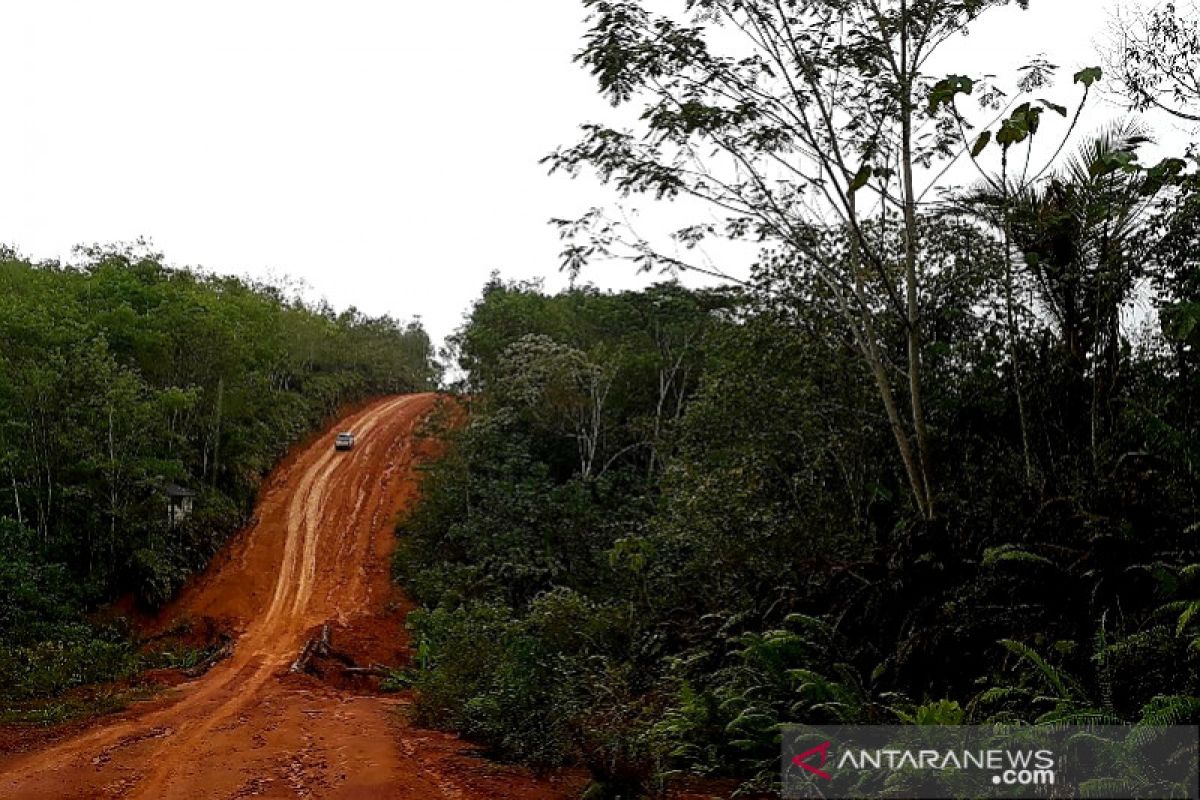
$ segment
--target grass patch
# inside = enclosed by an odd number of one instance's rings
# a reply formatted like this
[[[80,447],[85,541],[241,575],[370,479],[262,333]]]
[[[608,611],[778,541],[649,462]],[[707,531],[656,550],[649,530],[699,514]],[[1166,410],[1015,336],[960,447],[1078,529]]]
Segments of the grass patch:
[[[169,643],[141,653],[139,658],[141,669],[177,669],[186,670],[195,668],[219,650],[224,645],[220,642],[204,647],[191,646],[178,643]]]
[[[130,703],[146,699],[157,693],[157,688],[147,685],[123,688],[101,688],[88,692],[81,692],[50,698],[17,702],[0,709],[0,725],[11,726],[15,725],[48,727],[118,712],[128,707]]]

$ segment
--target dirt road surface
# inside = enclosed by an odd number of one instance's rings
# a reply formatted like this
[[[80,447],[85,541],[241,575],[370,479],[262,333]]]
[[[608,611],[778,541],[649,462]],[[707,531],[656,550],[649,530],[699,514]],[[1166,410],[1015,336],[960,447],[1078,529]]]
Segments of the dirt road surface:
[[[394,517],[417,496],[417,466],[437,445],[414,434],[437,400],[433,394],[380,399],[344,419],[290,455],[265,484],[254,519],[229,548],[163,615],[163,625],[174,619],[213,620],[236,636],[231,655],[194,680],[44,749],[0,758],[0,798],[366,798],[508,798],[528,800],[578,796],[579,782],[566,778],[536,779],[520,769],[489,763],[451,735],[411,727],[402,713],[405,698],[350,689],[348,683],[288,671],[307,641],[328,622],[334,646],[348,649],[359,663],[399,664],[408,652],[402,622],[407,602],[388,581]],[[354,430],[359,440],[351,452],[335,452],[331,442],[337,430]]]

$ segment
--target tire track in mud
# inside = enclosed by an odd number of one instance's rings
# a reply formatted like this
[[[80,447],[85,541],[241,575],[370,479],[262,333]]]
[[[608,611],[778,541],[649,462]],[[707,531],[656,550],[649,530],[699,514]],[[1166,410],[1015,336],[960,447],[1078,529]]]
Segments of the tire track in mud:
[[[231,656],[170,696],[131,710],[44,750],[0,759],[0,798],[231,798],[235,797],[390,798],[551,798],[576,795],[578,779],[536,779],[515,768],[497,766],[471,755],[470,748],[450,735],[410,727],[397,712],[405,700],[342,691],[306,676],[288,675],[288,667],[312,630],[326,622],[354,629],[355,635],[396,636],[395,625],[371,629],[389,601],[403,603],[389,583],[389,563],[394,515],[416,498],[416,466],[437,448],[417,440],[416,429],[437,402],[433,394],[385,398],[345,418],[310,443],[295,450],[265,484],[252,524],[236,538],[231,554],[185,590],[163,617],[228,620],[240,632]],[[345,428],[356,432],[357,447],[346,453],[333,451],[332,434]]]
[[[321,516],[330,479],[335,471],[346,470],[349,459],[338,458],[341,454],[330,449],[305,475],[289,506],[286,543],[281,568],[271,606],[263,620],[251,629],[248,635],[251,644],[260,647],[254,655],[263,657],[263,662],[249,680],[241,681],[238,693],[172,746],[185,747],[196,742],[255,698],[255,693],[278,669],[287,665],[297,650],[296,645],[286,646],[306,627],[295,622],[307,609],[317,563],[317,546],[321,530]],[[389,404],[372,413],[355,427],[359,442],[368,443],[381,418],[409,402],[411,398],[405,398]],[[137,788],[132,797],[162,797],[163,784],[171,770],[170,764],[160,764]],[[281,617],[289,593],[293,598],[290,617]]]

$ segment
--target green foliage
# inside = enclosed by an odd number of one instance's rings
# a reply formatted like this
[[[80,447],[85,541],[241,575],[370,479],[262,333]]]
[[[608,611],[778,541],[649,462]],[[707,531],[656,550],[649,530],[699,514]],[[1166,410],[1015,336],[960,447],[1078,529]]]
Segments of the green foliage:
[[[971,94],[974,90],[974,82],[970,77],[958,75],[960,76],[950,76],[936,83],[930,91],[929,102],[930,113],[936,113],[940,106],[953,103],[957,94]]]
[[[1037,676],[1044,684],[1045,697],[1060,706],[1074,704],[1083,701],[1083,690],[1079,684],[1043,659],[1035,650],[1020,642],[1009,640],[1003,640],[999,643],[1033,667]]]
[[[1191,564],[1179,569],[1176,580],[1172,580],[1173,594],[1179,595],[1180,599],[1175,599],[1163,606],[1160,611],[1173,615],[1177,615],[1175,625],[1175,635],[1179,637],[1190,636],[1190,650],[1200,655],[1200,564]],[[1193,533],[1200,530],[1200,526],[1190,526],[1189,531]]]
[[[9,703],[7,707],[0,710],[0,724],[52,726],[78,719],[113,713],[123,710],[132,702],[151,696],[154,692],[150,687],[115,688],[102,686],[87,692],[68,692],[53,700],[41,699]]]
[[[6,687],[0,698],[8,701],[57,695],[68,689],[87,684],[117,680],[128,677],[138,670],[139,660],[131,644],[115,632],[107,635],[94,631],[87,625],[77,624],[58,628],[53,638],[36,641],[28,645],[0,647],[0,686]]]
[[[973,157],[978,158],[991,142],[993,136],[991,131],[983,131],[977,138],[972,148],[971,153]]]
[[[0,676],[0,699],[48,696],[82,684],[125,677],[139,664],[124,636],[91,628],[80,621],[99,604],[130,594],[148,608],[167,602],[189,574],[203,567],[250,510],[260,479],[291,446],[345,405],[376,394],[427,389],[437,378],[429,340],[419,326],[302,304],[277,287],[169,268],[160,257],[141,246],[81,249],[79,265],[33,264],[6,250],[0,256]],[[194,513],[173,523],[168,519],[166,486],[180,483],[196,492]]]
[[[1175,341],[1184,342],[1194,347],[1200,346],[1200,304],[1194,303],[1178,303],[1164,309],[1163,320],[1163,328],[1168,337]]]
[[[998,547],[990,548],[985,551],[981,562],[983,566],[991,566],[1005,562],[1019,562],[1031,564],[1039,564],[1053,567],[1053,562],[1049,559],[1022,549],[1014,545],[1003,545]]]
[[[935,726],[964,724],[966,717],[966,712],[957,701],[947,700],[940,700],[918,706],[911,714],[902,713],[898,715],[906,723],[916,725],[928,725]]]
[[[1003,121],[995,139],[997,143],[1006,149],[1021,142],[1037,133],[1040,126],[1041,107],[1027,103],[1023,103],[1014,110],[1007,119]]]
[[[576,288],[555,296],[493,279],[453,342],[470,396],[471,420],[430,475],[422,505],[402,524],[396,573],[429,609],[414,618],[423,655],[415,686],[425,718],[461,729],[520,759],[586,763],[601,794],[653,793],[678,771],[737,776],[768,792],[777,779],[779,726],[792,722],[955,724],[988,720],[1022,722],[1181,720],[1195,716],[1200,677],[1193,565],[1197,560],[1200,365],[1195,308],[1200,307],[1200,184],[1195,153],[1143,167],[1138,154],[1150,135],[1137,120],[1117,120],[1059,161],[1103,72],[1096,66],[1075,73],[1076,109],[1045,98],[1057,67],[1039,58],[1022,68],[1015,95],[966,74],[933,81],[920,74],[938,46],[1000,2],[688,2],[678,14],[642,3],[586,0],[592,14],[580,58],[609,100],[641,108],[633,130],[585,124],[581,141],[546,158],[553,170],[591,170],[621,193],[706,201],[714,214],[676,231],[671,254],[596,209],[559,225],[573,278],[590,258],[627,257],[642,270],[723,272],[679,254],[715,236],[760,243],[763,252],[737,294],[689,293],[674,285],[612,295]],[[980,190],[948,188],[937,165],[969,154],[982,174]],[[1055,115],[1068,121],[1050,163],[1031,164],[1035,146]],[[1131,307],[1158,310],[1162,330],[1131,325]],[[965,94],[977,97],[990,131],[965,120]],[[1178,25],[1157,28],[1157,36],[1177,45],[1195,38]]]
[[[1074,76],[1074,82],[1082,84],[1086,87],[1090,87],[1102,78],[1103,72],[1100,67],[1089,67],[1078,71]]]
[[[535,287],[491,282],[454,341],[469,393],[470,419],[429,472],[420,505],[400,524],[396,574],[427,608],[412,617],[418,664],[396,682],[414,688],[419,719],[462,731],[502,755],[541,765],[583,763],[594,776],[594,796],[653,794],[680,772],[737,777],[768,791],[778,776],[779,727],[790,722],[960,724],[987,721],[1130,721],[1189,718],[1200,690],[1194,601],[1195,424],[1184,401],[1197,372],[1163,370],[1163,350],[1121,347],[1116,372],[1081,371],[1072,354],[1115,336],[1112,316],[1090,317],[1112,274],[1088,259],[1097,224],[1135,240],[1137,228],[1110,227],[1136,177],[1091,177],[1085,166],[1066,207],[1020,219],[1019,241],[1049,308],[1081,309],[1080,282],[1094,309],[1048,319],[1017,342],[1028,375],[1040,488],[1025,482],[1019,418],[1005,372],[1002,269],[994,241],[961,220],[923,218],[926,262],[936,276],[925,365],[936,386],[929,396],[943,483],[940,520],[916,520],[905,498],[905,471],[890,453],[891,431],[830,297],[807,289],[804,261],[772,255],[756,268],[753,289],[725,297],[661,285],[641,294],[577,289],[549,297]],[[1126,376],[1104,402],[1120,406],[1091,437],[1092,380]],[[903,331],[889,330],[894,353],[903,352]],[[1060,236],[1072,236],[1079,249],[1058,249]]]

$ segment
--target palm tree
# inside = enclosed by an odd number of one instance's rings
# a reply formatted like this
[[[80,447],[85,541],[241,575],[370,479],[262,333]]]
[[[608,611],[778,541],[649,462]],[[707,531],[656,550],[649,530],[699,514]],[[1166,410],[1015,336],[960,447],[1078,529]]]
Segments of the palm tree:
[[[1117,165],[1130,162],[1139,146],[1150,141],[1146,129],[1133,119],[1114,122],[1084,144],[1068,161],[1064,169],[1040,187],[1033,187],[1015,198],[1011,216],[1013,241],[1022,253],[1034,283],[1039,304],[1056,321],[1064,348],[1083,366],[1089,355],[1103,355],[1109,362],[1116,355],[1120,337],[1120,313],[1141,274],[1141,259],[1136,256],[1150,198],[1142,193],[1144,178]]]
[[[1054,321],[1068,366],[1081,386],[1090,385],[1090,446],[1094,468],[1108,407],[1119,378],[1122,312],[1142,275],[1143,232],[1150,201],[1142,174],[1133,167],[1138,147],[1151,141],[1147,129],[1134,119],[1117,120],[1086,141],[1057,173],[1036,185],[1019,185],[992,178],[960,198],[960,209],[1000,229],[1012,251],[1004,292],[1009,325],[1010,354],[1019,377],[1014,284],[1023,276],[1035,295],[1036,309]],[[1029,460],[1022,390],[1018,377],[1015,389],[1022,408],[1022,430]]]

